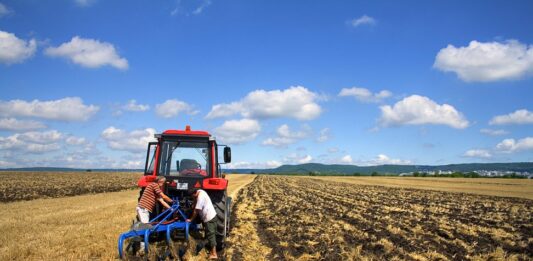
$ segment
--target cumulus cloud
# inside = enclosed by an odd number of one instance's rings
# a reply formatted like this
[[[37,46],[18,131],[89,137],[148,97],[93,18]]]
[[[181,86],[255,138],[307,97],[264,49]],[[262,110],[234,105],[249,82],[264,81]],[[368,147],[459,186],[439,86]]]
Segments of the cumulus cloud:
[[[320,130],[319,135],[317,139],[317,142],[324,142],[329,140],[330,138],[330,129],[328,128],[322,128],[324,129]]]
[[[434,124],[447,125],[454,128],[461,129],[468,127],[469,123],[460,112],[459,112],[452,106],[447,104],[439,105],[427,97],[416,95],[412,95],[398,102],[392,107],[388,105],[380,107],[382,114],[379,121],[382,126],[413,125]]]
[[[0,118],[0,130],[18,131],[23,130],[32,130],[46,128],[46,127],[47,126],[40,122],[32,120],[19,120],[15,118]]]
[[[249,119],[243,119],[239,120],[232,120],[226,121],[220,126],[214,129],[214,133],[217,138],[223,143],[234,144],[239,144],[247,142],[255,139],[261,130],[261,126],[257,120]]]
[[[243,161],[232,163],[227,164],[228,168],[233,169],[267,169],[276,168],[282,165],[282,163],[278,161],[272,160],[271,161],[261,162],[251,162]]]
[[[270,91],[260,90],[256,90],[247,94],[244,98],[239,101],[226,104],[215,104],[205,118],[211,119],[238,114],[246,118],[260,119],[288,117],[303,120],[310,120],[319,116],[321,112],[321,107],[315,102],[319,99],[318,95],[301,86],[294,86],[284,90],[274,90]]]
[[[533,137],[527,137],[519,140],[511,139],[505,139],[501,142],[496,145],[496,149],[497,149],[502,152],[506,153],[510,153],[528,150],[533,150]]]
[[[463,155],[464,157],[479,158],[491,158],[492,156],[492,155],[488,150],[480,149],[473,149],[466,151]]]
[[[102,131],[101,137],[106,141],[107,145],[110,149],[117,150],[133,152],[133,153],[138,152],[145,151],[149,141],[150,142],[155,141],[154,135],[155,133],[155,129],[149,128],[138,130],[134,130],[130,132],[116,128],[112,126]]]
[[[306,155],[305,157],[298,159],[297,163],[302,164],[308,163],[312,161],[313,158],[309,155]]]
[[[87,143],[86,139],[82,137],[70,136],[65,140],[65,142],[70,145],[82,145]]]
[[[411,164],[411,161],[409,160],[394,159],[384,154],[379,154],[376,158],[370,161],[371,164],[374,165],[380,165],[389,164],[402,165]]]
[[[34,100],[30,102],[22,100],[16,100],[4,101],[0,100],[0,116],[9,117],[21,116],[26,117],[32,117],[70,122],[71,121],[86,121],[94,115],[99,109],[99,107],[92,105],[85,105],[80,97],[67,97],[59,100],[44,101]]]
[[[357,27],[363,25],[373,25],[377,24],[377,20],[374,18],[366,15],[360,16],[362,17],[351,19],[353,20],[348,21],[348,24],[352,26],[353,27]]]
[[[190,105],[185,102],[174,99],[170,99],[172,100],[168,100],[161,104],[157,104],[155,110],[157,115],[164,118],[169,118],[174,117],[181,113],[185,113],[189,115],[194,115],[198,113],[199,112],[194,110],[192,105]]]
[[[129,111],[140,112],[149,110],[150,106],[149,105],[137,104],[137,101],[134,99],[130,100],[129,101],[126,105],[122,106],[122,109],[126,111]]]
[[[20,39],[13,34],[4,31],[0,31],[0,63],[8,64],[20,63],[29,58],[33,56],[37,48],[37,43],[35,39],[27,40]]]
[[[494,136],[498,136],[508,134],[508,132],[504,130],[500,129],[481,129],[480,132],[487,135]]]
[[[132,152],[138,152],[145,151],[149,142],[155,141],[154,135],[155,133],[155,129],[151,128],[142,129],[138,130],[134,130],[130,132],[120,129],[111,126],[102,131],[101,136],[106,142],[108,147],[111,149],[116,150]]]
[[[313,159],[314,158],[310,155],[302,155],[294,153],[292,153],[283,158],[283,162],[287,164],[301,164],[310,163]]]
[[[484,43],[476,41],[471,41],[467,47],[457,47],[450,45],[440,50],[436,57],[434,67],[445,72],[453,72],[457,74],[460,79],[470,82],[486,82],[502,80],[516,79],[533,74],[533,46],[529,45],[523,44],[515,40],[509,40],[504,42],[488,42]]]
[[[75,35],[70,42],[64,43],[57,47],[50,47],[45,50],[45,54],[52,57],[61,57],[69,59],[74,63],[89,68],[96,68],[108,65],[116,68],[122,70],[128,69],[128,61],[124,58],[120,57],[114,47],[111,43],[103,42],[97,40],[81,38]]]
[[[347,155],[343,156],[340,160],[341,163],[350,164],[354,163],[353,162],[353,160],[351,156],[352,155]]]
[[[0,18],[7,15],[11,13],[11,9],[10,11],[4,4],[0,3]]]
[[[0,137],[0,150],[16,151],[20,151],[28,153],[42,153],[61,149],[59,143],[64,135],[56,130],[49,130],[51,131],[42,132],[32,131],[34,132],[17,133],[7,137]]]
[[[387,90],[383,90],[377,93],[373,93],[369,90],[365,88],[355,87],[351,87],[353,88],[343,88],[338,95],[339,96],[344,97],[351,96],[362,102],[380,102],[384,99],[389,97],[393,94],[391,92]]]
[[[531,112],[525,109],[521,109],[509,114],[496,116],[491,119],[489,123],[491,125],[496,125],[517,124],[533,124],[533,112]]]
[[[309,128],[304,126],[304,130],[296,131],[291,131],[287,124],[282,124],[277,130],[277,137],[269,138],[263,141],[262,144],[267,146],[282,147],[286,147],[287,145],[292,144],[298,141],[307,137],[308,136]]]

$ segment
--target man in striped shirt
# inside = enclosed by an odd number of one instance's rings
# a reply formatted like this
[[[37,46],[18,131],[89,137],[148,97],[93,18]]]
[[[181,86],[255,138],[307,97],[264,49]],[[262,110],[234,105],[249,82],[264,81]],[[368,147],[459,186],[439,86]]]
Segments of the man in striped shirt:
[[[140,220],[143,223],[149,223],[149,215],[154,209],[156,204],[156,200],[160,202],[165,208],[171,208],[167,203],[172,203],[172,199],[171,199],[163,193],[161,189],[166,181],[166,177],[158,176],[153,183],[150,183],[145,189],[139,201],[138,205],[136,209]]]
[[[166,181],[166,178],[162,176],[157,176],[154,182],[151,183],[145,188],[143,193],[136,208],[136,209],[140,222],[145,223],[150,223],[150,214],[154,209],[156,204],[156,200],[160,202],[166,209],[171,207],[166,203],[172,203],[172,199],[171,199],[163,193],[161,189]],[[144,255],[144,242],[142,242],[141,245],[140,253]]]

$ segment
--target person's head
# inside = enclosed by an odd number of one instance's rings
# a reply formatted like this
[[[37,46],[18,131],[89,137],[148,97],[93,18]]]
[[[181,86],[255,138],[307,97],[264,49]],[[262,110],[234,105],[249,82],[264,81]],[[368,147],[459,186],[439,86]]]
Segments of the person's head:
[[[199,189],[197,188],[192,188],[188,190],[188,194],[194,197],[195,199],[198,195],[198,193]]]
[[[163,186],[166,180],[166,178],[162,176],[157,176],[155,179],[155,181],[160,187]]]

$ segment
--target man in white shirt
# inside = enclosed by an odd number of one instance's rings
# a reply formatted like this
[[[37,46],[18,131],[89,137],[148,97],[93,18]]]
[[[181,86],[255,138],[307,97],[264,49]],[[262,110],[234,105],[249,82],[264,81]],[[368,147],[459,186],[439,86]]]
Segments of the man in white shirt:
[[[211,248],[209,259],[217,259],[216,244],[217,217],[215,209],[208,194],[204,190],[198,189],[193,189],[188,192],[195,198],[194,206],[194,210],[190,218],[185,221],[190,222],[199,216],[202,221],[204,227],[205,237],[209,244],[210,250]]]

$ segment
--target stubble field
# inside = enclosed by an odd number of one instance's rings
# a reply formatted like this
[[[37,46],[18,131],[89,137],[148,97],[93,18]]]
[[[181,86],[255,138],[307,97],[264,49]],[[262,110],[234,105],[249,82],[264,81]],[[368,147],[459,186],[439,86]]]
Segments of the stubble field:
[[[239,175],[228,175],[229,183],[228,193],[234,197],[231,233],[226,251],[221,256],[227,260],[533,260],[533,180],[396,178],[362,177],[353,178],[331,177],[324,178]],[[34,200],[0,203],[0,260],[113,260],[117,258],[116,241],[119,234],[129,229],[137,200],[138,189],[74,196],[60,193],[61,198],[39,198]],[[132,181],[128,175],[114,177],[125,184]],[[188,256],[192,260],[202,260],[206,255]],[[107,185],[105,178],[93,184]],[[62,173],[61,180],[75,179],[76,175],[65,178]],[[64,181],[67,190],[73,186]]]
[[[129,230],[132,221],[135,217],[135,209],[139,192],[138,189],[124,191],[82,195],[57,198],[42,198],[33,200],[4,203],[0,203],[0,260],[116,260],[118,256],[117,249],[117,241],[119,234]],[[229,185],[228,190],[230,194],[242,187],[253,180],[254,175],[228,175]],[[83,174],[75,173],[57,173],[61,174],[73,174],[72,180]],[[104,177],[98,180],[103,186],[107,183]],[[125,183],[129,179],[124,176],[120,176]],[[25,175],[23,172],[14,173],[10,175]],[[133,175],[141,176],[137,172]],[[67,188],[72,186],[66,184]],[[24,182],[18,185],[23,186]]]

